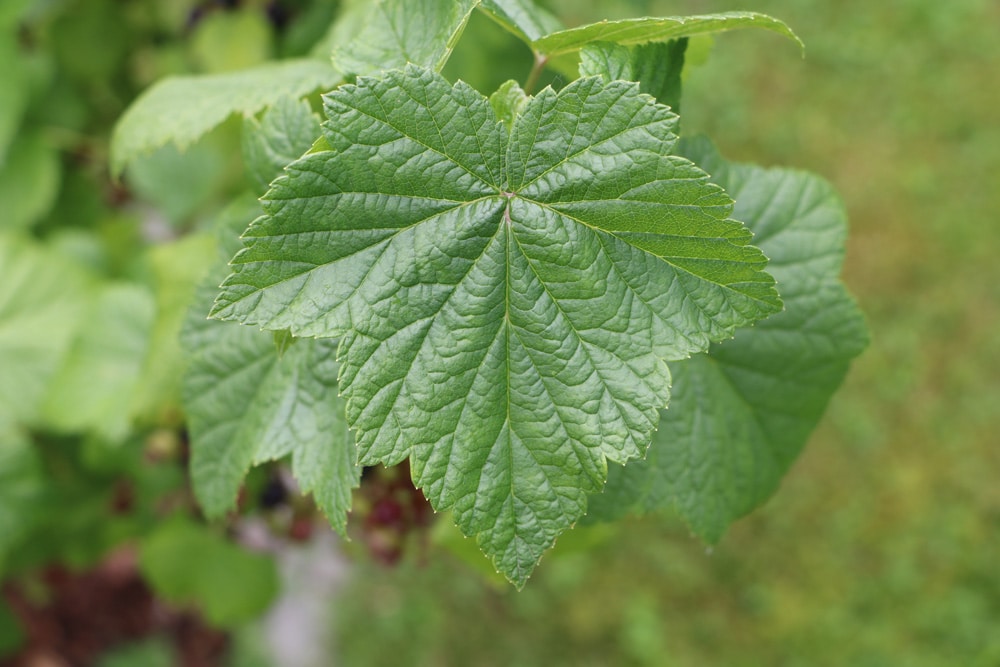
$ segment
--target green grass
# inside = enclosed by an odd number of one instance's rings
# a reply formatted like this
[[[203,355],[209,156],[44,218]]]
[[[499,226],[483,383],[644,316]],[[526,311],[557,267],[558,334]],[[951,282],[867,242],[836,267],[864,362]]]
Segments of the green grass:
[[[770,34],[743,31],[719,37],[709,63],[690,72],[684,106],[685,129],[709,132],[729,158],[807,168],[831,179],[846,200],[852,227],[844,276],[869,318],[873,345],[855,365],[814,438],[771,502],[735,526],[711,555],[674,520],[651,518],[626,523],[590,554],[549,555],[523,593],[495,587],[438,553],[433,566],[387,571],[363,568],[349,597],[340,601],[340,644],[349,665],[774,665],[935,666],[1000,664],[1000,447],[1000,334],[1000,223],[1000,96],[996,65],[1000,60],[1000,5],[993,0],[888,0],[876,4],[857,0],[691,0],[684,2],[607,2],[606,16],[701,13],[750,8],[785,19],[808,45],[804,61],[792,44]],[[563,0],[551,3],[578,21],[602,17],[601,3]]]

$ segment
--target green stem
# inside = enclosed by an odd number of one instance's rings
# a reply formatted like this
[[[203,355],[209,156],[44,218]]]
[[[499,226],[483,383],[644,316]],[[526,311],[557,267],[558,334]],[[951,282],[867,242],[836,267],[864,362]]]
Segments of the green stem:
[[[525,93],[529,95],[532,94],[534,88],[537,84],[538,80],[548,61],[548,57],[542,54],[536,52],[534,55],[534,64],[526,80],[524,88]]]

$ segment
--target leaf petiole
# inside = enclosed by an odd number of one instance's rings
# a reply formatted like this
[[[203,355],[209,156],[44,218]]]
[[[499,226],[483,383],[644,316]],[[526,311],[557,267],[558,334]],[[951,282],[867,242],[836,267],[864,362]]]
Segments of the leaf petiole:
[[[534,52],[534,64],[525,82],[524,91],[527,95],[532,95],[537,84],[541,74],[548,62],[548,56],[541,53]]]

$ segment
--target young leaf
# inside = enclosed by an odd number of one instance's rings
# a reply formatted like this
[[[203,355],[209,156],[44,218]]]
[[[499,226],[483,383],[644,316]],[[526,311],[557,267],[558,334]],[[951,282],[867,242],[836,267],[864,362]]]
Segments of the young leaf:
[[[280,100],[265,113],[261,122],[252,116],[246,118],[242,138],[242,147],[247,172],[254,183],[263,191],[285,166],[306,152],[320,134],[320,120],[312,111],[308,102],[290,96]]]
[[[158,82],[146,91],[127,109],[114,128],[111,144],[111,171],[116,176],[120,175],[126,164],[138,156],[170,143],[183,149],[220,124],[233,113],[252,115],[286,97],[301,97],[318,89],[330,89],[340,81],[340,75],[328,64],[317,60],[303,59],[274,63],[246,70],[222,74],[169,77]]]
[[[523,109],[530,98],[516,81],[509,80],[490,96],[490,103],[497,117],[504,123],[508,130],[513,126],[514,121]]]
[[[400,68],[410,63],[438,70],[443,66],[462,33],[471,13],[480,0],[353,0],[333,28],[329,38],[323,42],[332,45],[332,59],[334,67],[345,75],[370,75],[387,69]]]
[[[552,14],[537,5],[531,0],[484,0],[480,5],[481,9],[508,30],[530,44],[532,42],[544,36],[564,29],[563,24]]]
[[[755,27],[774,31],[791,39],[802,47],[801,41],[783,21],[755,12],[726,12],[710,15],[654,18],[650,17],[600,22],[559,31],[534,40],[531,45],[535,52],[551,58],[558,55],[575,52],[594,42],[612,42],[626,46],[743,28]]]
[[[591,499],[591,513],[602,519],[620,516],[631,508],[646,511],[675,508],[694,530],[710,543],[718,540],[730,523],[751,511],[772,494],[821,416],[828,401],[844,377],[851,359],[859,354],[868,341],[862,316],[839,280],[846,230],[845,211],[831,187],[818,178],[798,171],[725,164],[706,140],[687,145],[685,153],[713,174],[713,179],[736,197],[736,214],[756,233],[755,240],[771,259],[769,268],[781,286],[786,309],[723,344],[713,345],[709,353],[675,364],[671,406],[663,415],[645,461],[635,462],[609,475],[606,494]]]
[[[521,585],[545,549],[584,512],[586,495],[604,485],[607,458],[620,462],[642,455],[668,395],[669,375],[664,360],[684,358],[781,307],[763,258],[743,225],[730,219],[731,199],[691,162],[672,154],[676,116],[627,82],[575,81],[558,93],[547,88],[527,103],[508,134],[486,98],[462,82],[453,86],[431,71],[412,66],[379,79],[363,78],[326,96],[328,151],[309,154],[289,167],[264,199],[265,216],[250,225],[213,315],[307,336],[343,337],[341,383],[363,463],[393,464],[410,455],[413,477],[437,509],[451,508],[463,532],[473,535],[507,577]]]
[[[639,81],[641,90],[643,82],[637,77],[633,61],[633,50],[628,47],[611,42],[595,42],[582,48],[580,54],[579,73],[580,77],[599,76],[608,81],[616,80]]]
[[[632,47],[626,47],[619,44],[599,42],[588,45],[581,50],[580,76],[601,76],[606,80],[620,79],[639,82],[641,92],[649,94],[663,104],[670,106],[675,113],[680,113],[682,74],[688,38],[681,38],[667,42],[650,43]]]

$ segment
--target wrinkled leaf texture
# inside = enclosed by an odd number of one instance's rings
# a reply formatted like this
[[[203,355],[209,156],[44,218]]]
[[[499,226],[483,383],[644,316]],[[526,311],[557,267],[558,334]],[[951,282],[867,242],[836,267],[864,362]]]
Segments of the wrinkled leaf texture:
[[[586,510],[586,495],[603,487],[608,459],[622,463],[643,454],[668,397],[670,378],[665,361],[684,358],[781,307],[763,256],[742,224],[729,218],[733,201],[700,168],[672,153],[677,116],[627,82],[578,79],[557,93],[548,88],[527,103],[508,133],[486,98],[461,82],[453,86],[432,71],[413,66],[339,88],[325,98],[327,151],[313,152],[288,167],[263,200],[266,215],[251,225],[213,312],[214,316],[306,336],[340,338],[341,385],[362,464],[394,464],[409,456],[414,479],[437,509],[448,509],[509,579],[522,585],[545,549]]]
[[[324,43],[330,42],[333,66],[344,75],[370,75],[389,69],[400,68],[410,63],[421,65],[437,70],[441,69],[461,35],[472,12],[479,4],[479,0],[353,0],[348,3]]]
[[[361,478],[354,441],[346,425],[344,401],[338,396],[334,340],[296,339],[279,350],[273,334],[238,325],[204,319],[221,281],[228,271],[225,260],[235,251],[236,225],[242,228],[259,213],[259,203],[250,195],[238,198],[221,214],[217,224],[221,254],[214,271],[199,289],[182,330],[182,342],[192,357],[183,383],[183,401],[193,445],[190,466],[193,490],[207,516],[217,518],[234,508],[244,478],[252,465],[288,457],[301,491],[310,493],[333,527],[343,533],[351,500],[351,491]]]

